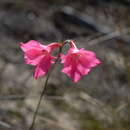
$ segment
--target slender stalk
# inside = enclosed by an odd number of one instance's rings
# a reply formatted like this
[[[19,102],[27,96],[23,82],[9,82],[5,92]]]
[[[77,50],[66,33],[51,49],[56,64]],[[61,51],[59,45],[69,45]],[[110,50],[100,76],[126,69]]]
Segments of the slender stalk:
[[[38,112],[38,111],[40,107],[41,102],[46,90],[49,78],[57,63],[60,57],[60,54],[62,50],[62,47],[60,47],[58,54],[58,56],[56,60],[54,65],[53,65],[51,69],[48,73],[45,83],[43,87],[43,89],[40,96],[36,109],[33,116],[32,123],[30,126],[29,130],[33,130],[34,128],[35,123]]]

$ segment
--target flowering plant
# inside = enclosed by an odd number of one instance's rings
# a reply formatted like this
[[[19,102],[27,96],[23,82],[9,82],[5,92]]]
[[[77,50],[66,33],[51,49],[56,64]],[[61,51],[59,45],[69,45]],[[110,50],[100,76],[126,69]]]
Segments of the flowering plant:
[[[51,43],[47,45],[43,45],[36,41],[32,40],[26,43],[20,43],[20,47],[24,53],[24,55],[25,63],[34,66],[35,68],[33,76],[36,79],[47,74],[48,74],[47,77],[45,84],[40,97],[36,110],[34,114],[33,121],[29,129],[29,130],[33,130],[33,125],[34,127],[36,117],[41,101],[42,98],[44,94],[45,90],[47,86],[48,80],[51,73],[58,60],[60,59],[60,61],[63,65],[63,69],[61,71],[71,78],[74,83],[78,82],[82,76],[87,75],[93,67],[98,66],[96,65],[100,64],[100,60],[97,59],[95,53],[91,51],[85,50],[84,48],[78,49],[75,44],[72,40],[67,40],[64,42],[62,44],[57,42]],[[69,44],[69,48],[70,47],[66,55],[62,54],[62,48],[63,48],[65,44]],[[52,56],[52,52],[57,48],[59,48],[59,52],[57,57]],[[54,64],[53,68],[52,69],[51,65]]]
[[[60,54],[61,64],[62,62],[63,66],[62,72],[64,73],[71,78],[73,82],[77,82],[83,75],[87,75],[93,67],[94,67],[101,63],[100,62],[96,57],[95,53],[91,51],[84,50],[84,48],[78,49],[75,44],[72,40],[66,40],[68,41],[64,42],[66,44],[67,42],[70,46],[70,48],[68,51],[66,55],[62,54]],[[54,50],[55,49],[59,47],[63,47],[64,46],[60,43],[55,42],[48,45],[43,45],[36,41],[32,40],[26,43],[20,43],[20,47],[24,53],[25,64],[29,64],[35,67],[35,71],[33,77],[36,79],[42,76],[46,75],[49,70],[51,66],[55,61],[52,61],[57,58],[51,55],[53,54],[51,54]]]

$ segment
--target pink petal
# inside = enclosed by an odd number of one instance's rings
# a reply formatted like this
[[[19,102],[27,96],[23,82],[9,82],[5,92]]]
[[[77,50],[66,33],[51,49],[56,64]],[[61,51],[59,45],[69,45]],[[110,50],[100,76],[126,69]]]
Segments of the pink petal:
[[[73,73],[71,66],[67,67],[66,67],[62,69],[62,72],[66,74],[68,75],[66,76],[68,76],[73,80],[71,81],[76,82],[80,79],[81,75],[78,73],[74,71]]]
[[[30,42],[24,43],[20,43],[20,48],[25,52],[31,49],[31,48],[36,49],[42,50],[44,48],[42,47],[41,47],[40,43],[36,41],[32,40],[28,41]]]
[[[89,55],[91,56],[85,55],[84,54],[82,55],[81,56],[79,60],[80,63],[85,67],[89,68],[94,67],[100,63],[100,61],[94,56],[96,55]]]
[[[47,57],[44,57],[36,67],[35,71],[34,76],[35,79],[40,78],[38,77],[43,76],[49,71],[51,64],[51,57],[49,56],[45,56]]]
[[[78,81],[81,77],[81,75],[79,73],[75,72],[73,78],[72,76],[72,80],[74,83],[78,82]]]
[[[50,52],[54,51],[52,50],[55,49],[61,46],[61,44],[57,42],[53,42],[55,43],[52,43],[48,45],[47,46],[48,50],[49,48],[49,52]]]
[[[66,74],[70,77],[71,75],[71,66],[67,67],[65,67],[60,71]]]
[[[44,53],[40,50],[36,49],[31,49],[27,51],[26,51],[24,55],[25,63],[28,64],[35,65],[39,64],[39,63],[42,58],[43,57],[45,56],[41,53]]]
[[[89,73],[90,69],[91,68],[87,68],[83,66],[79,63],[77,66],[78,71],[83,75],[87,75]]]
[[[40,66],[36,66],[35,72],[33,76],[35,79],[40,78],[38,77],[43,76],[47,73],[44,71],[43,70]]]
[[[42,55],[34,59],[30,59],[25,55],[24,57],[26,65],[27,64],[29,64],[34,66],[38,65],[41,60],[43,57]]]

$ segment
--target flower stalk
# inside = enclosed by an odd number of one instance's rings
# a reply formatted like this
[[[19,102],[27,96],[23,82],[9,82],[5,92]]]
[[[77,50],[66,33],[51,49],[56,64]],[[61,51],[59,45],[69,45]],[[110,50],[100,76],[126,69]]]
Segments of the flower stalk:
[[[50,76],[52,73],[58,61],[59,61],[60,55],[59,55],[62,51],[62,47],[59,48],[58,56],[54,64],[50,70],[47,75],[46,80],[41,93],[37,106],[33,116],[32,122],[30,126],[29,130],[33,130],[35,125],[36,118],[38,113],[38,109],[39,110],[42,99],[46,91],[48,83]]]

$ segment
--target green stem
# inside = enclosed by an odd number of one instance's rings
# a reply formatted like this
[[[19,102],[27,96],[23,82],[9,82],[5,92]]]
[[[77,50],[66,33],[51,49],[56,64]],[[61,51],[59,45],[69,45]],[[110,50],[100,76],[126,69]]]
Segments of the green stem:
[[[30,126],[29,130],[33,130],[34,128],[35,122],[38,112],[38,111],[40,107],[41,102],[46,90],[49,78],[57,63],[60,57],[60,53],[62,52],[62,47],[60,47],[57,59],[56,59],[55,63],[52,67],[50,71],[48,73],[45,83],[43,87],[43,89],[38,102],[36,109],[33,116],[32,123]]]

